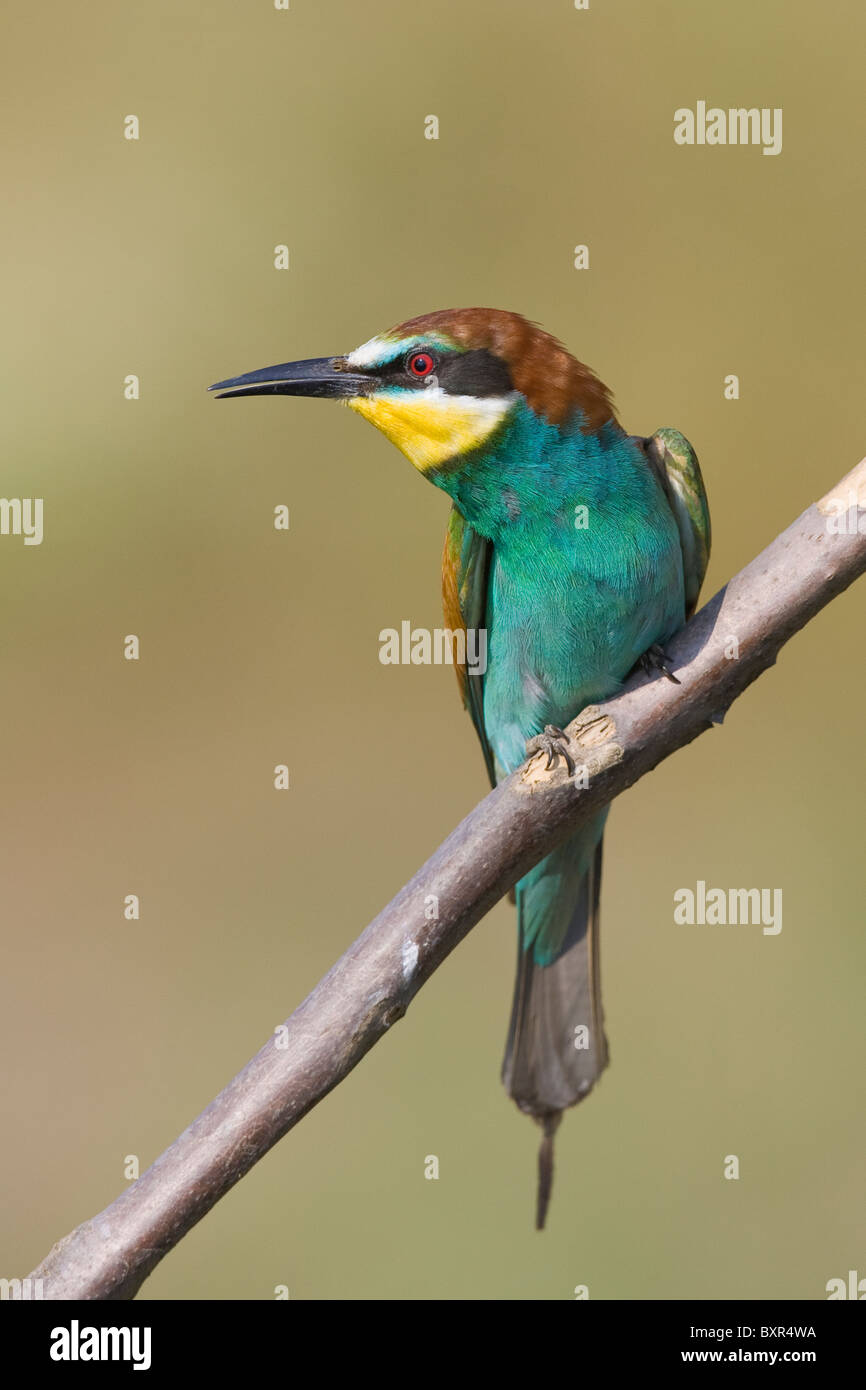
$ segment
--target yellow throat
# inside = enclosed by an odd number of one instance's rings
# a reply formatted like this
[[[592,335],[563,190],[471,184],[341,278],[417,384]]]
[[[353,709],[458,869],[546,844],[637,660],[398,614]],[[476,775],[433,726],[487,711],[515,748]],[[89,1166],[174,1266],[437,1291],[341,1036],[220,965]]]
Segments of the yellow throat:
[[[425,472],[480,445],[492,434],[514,403],[515,394],[490,398],[450,395],[437,386],[431,386],[420,392],[387,388],[372,395],[351,397],[346,403],[349,407],[371,422],[406,455],[416,468]]]

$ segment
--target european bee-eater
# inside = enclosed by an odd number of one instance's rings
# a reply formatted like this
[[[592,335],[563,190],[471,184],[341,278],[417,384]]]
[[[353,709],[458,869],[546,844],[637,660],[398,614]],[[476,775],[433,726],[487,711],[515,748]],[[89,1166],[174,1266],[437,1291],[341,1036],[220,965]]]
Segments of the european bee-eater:
[[[443,595],[447,627],[487,631],[487,661],[484,676],[460,671],[461,688],[494,785],[522,764],[529,748],[571,760],[562,728],[588,704],[609,698],[639,661],[649,660],[668,674],[662,647],[694,608],[710,551],[710,520],[697,456],[682,435],[668,428],[647,439],[627,435],[617,421],[608,388],[552,336],[516,313],[485,308],[445,310],[409,320],[342,356],[281,364],[218,383],[212,389],[233,396],[270,394],[336,397],[377,426],[453,502],[443,556]],[[518,969],[502,1078],[509,1095],[542,1126],[536,1222],[543,1227],[551,1187],[553,1135],[563,1112],[586,1096],[609,1060],[599,987],[599,894],[604,811],[517,883]]]

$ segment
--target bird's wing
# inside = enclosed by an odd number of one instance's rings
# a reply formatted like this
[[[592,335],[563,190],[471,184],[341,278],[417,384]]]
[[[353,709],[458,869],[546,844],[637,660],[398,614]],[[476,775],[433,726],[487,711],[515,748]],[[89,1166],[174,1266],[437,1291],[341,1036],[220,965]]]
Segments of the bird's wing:
[[[687,618],[694,611],[709,559],[711,540],[711,523],[705,490],[696,452],[682,434],[671,428],[661,428],[645,444],[646,453],[666,493],[678,527],[682,549]]]
[[[443,554],[442,579],[443,606],[446,625],[453,631],[471,629],[476,631],[485,628],[492,543],[474,530],[455,505],[450,513]],[[456,669],[463,701],[470,714],[481,744],[491,784],[495,786],[496,780],[493,756],[484,728],[483,711],[483,674],[468,674],[466,666],[458,664]]]

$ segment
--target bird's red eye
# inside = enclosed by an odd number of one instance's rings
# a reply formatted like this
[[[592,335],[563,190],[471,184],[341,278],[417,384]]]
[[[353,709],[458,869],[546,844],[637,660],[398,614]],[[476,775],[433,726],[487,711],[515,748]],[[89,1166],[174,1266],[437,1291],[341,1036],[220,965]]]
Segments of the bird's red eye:
[[[434,370],[435,363],[431,353],[424,351],[412,353],[407,360],[407,368],[410,374],[418,378],[428,377]]]

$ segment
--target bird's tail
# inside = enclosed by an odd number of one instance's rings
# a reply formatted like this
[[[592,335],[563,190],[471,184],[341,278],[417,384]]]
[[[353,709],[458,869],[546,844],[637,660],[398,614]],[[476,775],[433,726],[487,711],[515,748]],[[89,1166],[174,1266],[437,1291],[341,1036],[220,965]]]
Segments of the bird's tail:
[[[608,1048],[603,1026],[599,955],[599,901],[604,813],[545,859],[516,885],[519,927],[517,976],[502,1077],[506,1090],[520,1108],[542,1125],[543,1135],[540,1147],[536,1223],[538,1230],[544,1226],[553,1178],[553,1138],[563,1111],[585,1097],[608,1062]]]

